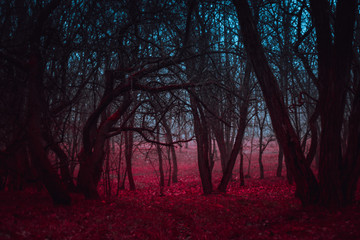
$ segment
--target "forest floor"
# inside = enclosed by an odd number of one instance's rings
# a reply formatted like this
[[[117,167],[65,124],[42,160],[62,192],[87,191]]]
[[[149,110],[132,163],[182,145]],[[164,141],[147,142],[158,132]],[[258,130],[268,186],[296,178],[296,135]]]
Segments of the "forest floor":
[[[159,194],[158,178],[154,171],[153,166],[146,166],[139,156],[135,161],[134,169],[137,191],[121,190],[118,196],[104,197],[100,200],[85,200],[80,194],[72,194],[72,206],[54,206],[46,193],[30,189],[21,192],[7,191],[0,192],[0,239],[107,239],[294,239],[360,239],[360,210],[359,193],[356,205],[337,211],[333,211],[317,207],[302,207],[299,201],[294,198],[294,187],[288,184],[284,178],[274,177],[276,168],[276,153],[270,149],[264,154],[265,174],[265,179],[258,179],[257,156],[253,154],[253,162],[251,166],[251,178],[247,178],[244,186],[239,185],[237,170],[234,174],[234,180],[230,183],[228,194],[215,194],[204,196],[201,192],[200,181],[196,164],[196,154],[194,148],[178,150],[179,164],[179,182],[164,188],[164,194]],[[218,184],[221,176],[219,166],[214,168],[214,187]]]

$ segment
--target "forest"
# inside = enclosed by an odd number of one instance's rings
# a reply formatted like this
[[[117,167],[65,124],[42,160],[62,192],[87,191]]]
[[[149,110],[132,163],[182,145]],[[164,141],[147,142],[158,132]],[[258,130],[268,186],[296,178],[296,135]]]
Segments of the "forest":
[[[0,239],[290,239],[359,239],[360,193],[358,182],[360,175],[360,2],[356,0],[189,0],[185,1],[173,0],[0,0],[0,213],[1,217]],[[35,225],[42,226],[43,231],[33,229]]]

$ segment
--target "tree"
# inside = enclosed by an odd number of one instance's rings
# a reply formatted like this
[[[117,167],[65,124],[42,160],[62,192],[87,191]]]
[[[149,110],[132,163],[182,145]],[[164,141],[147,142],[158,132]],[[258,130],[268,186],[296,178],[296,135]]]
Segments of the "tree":
[[[283,150],[296,184],[298,196],[304,205],[317,203],[319,200],[322,205],[337,207],[350,204],[354,198],[355,187],[359,176],[357,171],[359,163],[357,151],[353,151],[351,146],[358,143],[358,135],[354,134],[346,149],[344,149],[345,158],[342,157],[341,140],[341,130],[343,126],[345,101],[347,93],[346,87],[350,80],[353,32],[355,17],[356,1],[338,1],[336,8],[336,18],[334,36],[334,45],[331,33],[329,17],[329,5],[327,1],[311,1],[311,12],[317,33],[317,40],[319,77],[319,98],[321,122],[319,184],[312,172],[302,151],[299,138],[291,124],[287,110],[284,105],[278,84],[268,64],[256,27],[252,18],[247,0],[233,0],[237,12],[244,42],[259,82],[271,117],[274,130],[278,140]],[[349,120],[358,116],[357,102],[353,102]],[[359,129],[359,123],[355,123],[353,129]],[[360,93],[356,92],[355,97]],[[329,118],[330,114],[334,118]]]
[[[46,23],[60,3],[60,1],[52,1],[41,9],[34,20],[33,31],[28,37],[30,39],[25,48],[28,53],[28,57],[25,63],[18,62],[25,70],[27,75],[26,79],[28,87],[28,90],[26,98],[28,115],[26,126],[27,142],[31,158],[33,163],[41,177],[44,185],[55,203],[60,204],[70,204],[70,198],[61,180],[53,168],[47,154],[45,147],[42,143],[46,143],[46,139],[44,135],[48,134],[45,120],[48,115],[49,110],[44,97],[44,82],[45,60],[41,52],[42,41],[41,40],[42,37],[49,38],[51,37],[46,33]]]
[[[255,117],[257,121],[259,130],[259,148],[258,150],[259,154],[258,158],[260,174],[260,179],[264,179],[264,168],[262,160],[262,157],[265,150],[269,143],[273,141],[274,140],[272,136],[271,135],[267,136],[264,136],[266,130],[265,127],[267,126],[265,126],[267,118],[267,113],[266,109],[263,110],[263,114],[264,114],[261,119],[258,109],[257,108],[256,106],[256,115]]]
[[[304,205],[317,201],[318,184],[314,175],[309,167],[305,166],[305,158],[301,150],[300,143],[295,131],[291,124],[288,111],[283,101],[281,92],[275,77],[272,72],[265,55],[249,6],[247,0],[233,0],[236,9],[243,39],[248,56],[251,62],[263,93],[264,98],[271,118],[274,131],[278,140],[284,151],[285,156],[289,163],[290,170],[294,174],[294,178],[298,191],[298,195]]]
[[[248,112],[250,97],[250,78],[251,66],[249,62],[246,62],[245,73],[242,88],[241,95],[243,99],[240,108],[240,117],[235,142],[232,148],[231,153],[227,162],[226,168],[220,183],[217,189],[222,192],[225,192],[228,184],[231,178],[232,172],[235,165],[236,159],[240,151],[242,151],[243,139],[248,121]],[[240,164],[242,164],[242,160],[241,162]]]
[[[311,11],[317,37],[318,65],[319,97],[321,123],[320,144],[320,164],[319,168],[320,200],[323,205],[337,206],[346,205],[353,201],[357,182],[360,174],[353,171],[359,167],[359,154],[357,150],[353,149],[353,144],[357,144],[359,135],[355,133],[356,136],[351,136],[345,149],[342,149],[341,142],[341,132],[344,122],[344,114],[347,92],[347,87],[351,80],[351,67],[353,52],[353,42],[355,18],[355,14],[357,7],[357,1],[338,1],[336,7],[334,30],[334,35],[332,36],[330,20],[330,6],[328,1],[310,1]],[[358,116],[358,102],[354,101],[352,107],[349,119],[351,121]],[[359,127],[359,123],[352,123],[352,131],[358,132]],[[358,91],[355,94],[355,100],[359,94]]]

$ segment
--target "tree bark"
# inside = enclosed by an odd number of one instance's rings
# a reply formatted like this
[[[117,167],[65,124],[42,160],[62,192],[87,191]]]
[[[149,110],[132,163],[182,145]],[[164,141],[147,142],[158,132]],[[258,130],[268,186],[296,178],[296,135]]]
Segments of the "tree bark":
[[[205,118],[199,115],[204,115],[200,112],[203,110],[198,107],[198,104],[195,99],[192,97],[190,98],[191,102],[192,112],[194,119],[194,128],[196,139],[197,144],[198,164],[200,176],[202,184],[203,192],[205,194],[209,194],[213,191],[211,171],[209,160],[208,131],[206,122]]]

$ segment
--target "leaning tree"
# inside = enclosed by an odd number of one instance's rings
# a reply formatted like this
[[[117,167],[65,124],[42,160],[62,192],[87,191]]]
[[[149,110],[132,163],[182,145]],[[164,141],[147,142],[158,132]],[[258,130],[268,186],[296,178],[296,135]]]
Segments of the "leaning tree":
[[[316,31],[317,42],[318,68],[317,84],[319,97],[318,101],[319,107],[315,109],[321,117],[319,183],[312,171],[302,150],[299,137],[291,123],[288,110],[285,106],[279,86],[268,62],[247,0],[234,0],[243,39],[248,54],[260,85],[269,111],[276,136],[283,150],[297,187],[297,194],[304,205],[318,203],[327,206],[337,207],[351,204],[355,197],[356,188],[359,177],[360,162],[359,157],[359,140],[360,124],[358,120],[360,116],[359,105],[359,81],[353,77],[351,66],[354,53],[353,43],[355,16],[358,1],[337,1],[334,24],[331,24],[331,11],[329,2],[325,0],[317,1],[310,1],[311,14]],[[344,125],[345,121],[345,106],[349,96],[352,101],[348,119],[348,126]],[[343,127],[349,127],[350,130],[345,147],[341,141]]]

